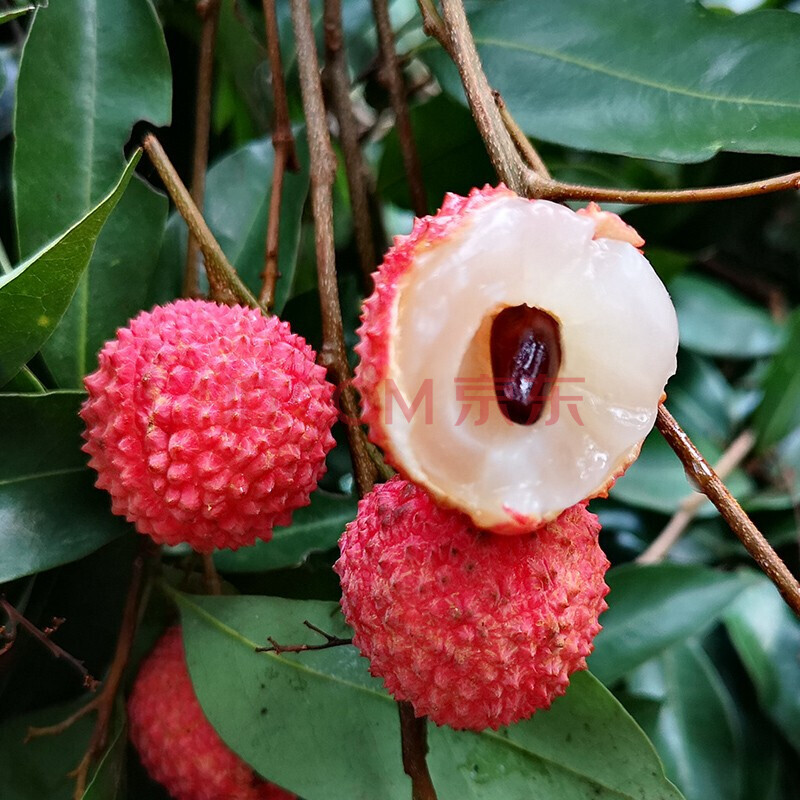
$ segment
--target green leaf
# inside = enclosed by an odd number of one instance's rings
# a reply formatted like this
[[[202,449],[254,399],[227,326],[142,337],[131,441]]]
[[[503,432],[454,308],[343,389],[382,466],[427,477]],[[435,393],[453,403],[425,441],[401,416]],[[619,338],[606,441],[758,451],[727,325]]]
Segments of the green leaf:
[[[207,172],[204,211],[204,217],[228,258],[250,290],[258,296],[264,264],[266,229],[271,191],[271,180],[274,163],[274,150],[270,140],[262,139],[251,142],[216,162]],[[309,185],[308,153],[304,135],[301,130],[297,136],[297,149],[302,168],[296,175],[287,171],[284,180],[281,208],[279,243],[279,278],[276,290],[275,312],[280,313],[293,291],[302,216]],[[186,255],[186,230],[182,220],[173,216],[168,225],[159,260],[159,272],[174,273],[177,264],[182,270]]]
[[[34,4],[31,3],[15,8],[10,9],[0,12],[0,24],[8,22],[32,11],[38,7]]]
[[[750,572],[720,573],[703,567],[668,564],[641,566],[631,564],[611,569],[606,578],[611,590],[607,599],[610,608],[601,616],[602,630],[595,640],[595,650],[589,660],[589,669],[607,685],[613,684],[628,672],[713,623],[737,596],[749,586],[752,579]]]
[[[647,696],[659,700],[658,705],[630,703],[626,705],[653,741],[664,763],[667,774],[682,790],[688,800],[736,800],[742,797],[744,753],[732,698],[709,657],[696,641],[690,640],[669,649],[658,659],[643,666],[630,680],[634,691],[638,681],[646,685],[637,687]]]
[[[354,519],[357,511],[357,500],[351,496],[341,496],[319,490],[312,495],[310,505],[294,512],[291,526],[275,529],[272,540],[266,542],[258,542],[251,547],[244,547],[236,551],[222,550],[215,553],[214,560],[220,570],[234,572],[260,572],[302,565],[311,552],[328,550],[336,546],[346,524]]]
[[[37,12],[23,54],[18,85],[15,129],[16,141],[13,173],[20,252],[28,253],[92,206],[116,178],[123,162],[123,149],[136,122],[146,120],[157,126],[169,124],[171,112],[171,71],[163,34],[149,0],[61,0]],[[136,179],[100,236],[91,261],[65,317],[43,351],[49,368],[60,387],[79,387],[84,375],[94,367],[96,351],[145,304],[150,276],[154,269],[168,207],[166,198]]]
[[[795,311],[787,325],[787,338],[783,349],[773,358],[764,381],[764,396],[754,416],[754,427],[761,447],[771,447],[800,426],[800,311]]]
[[[149,0],[59,0],[36,12],[23,53],[17,89],[13,175],[20,253],[28,253],[45,243],[93,206],[120,174],[124,147],[136,122],[144,119],[157,127],[169,124],[171,107],[171,74],[164,36]]]
[[[574,0],[567,4],[554,0],[523,3],[513,0],[482,4],[468,17],[490,85],[499,90],[527,135],[583,149],[683,162],[705,160],[720,150],[800,155],[800,142],[796,134],[800,121],[800,68],[796,56],[796,44],[800,36],[800,17],[784,11],[768,11],[728,18],[701,8],[697,3],[668,0]],[[438,43],[428,41],[418,50],[448,92],[459,99],[464,99],[457,73]]]
[[[771,355],[778,349],[781,343],[781,329],[771,318],[766,310],[752,303],[716,281],[696,275],[679,275],[671,282],[669,288],[678,315],[681,345],[704,355],[742,359]]]
[[[88,264],[100,231],[125,191],[141,154],[138,150],[127,166],[116,186],[99,204],[58,238],[15,268],[12,272],[0,277],[0,318],[4,321],[0,333],[0,387],[13,377],[42,346],[51,334],[67,308],[83,273]]]
[[[255,654],[254,647],[270,635],[280,642],[306,642],[310,633],[301,623],[306,619],[335,635],[349,636],[335,603],[260,597],[195,597],[168,590],[181,608],[188,665],[196,692],[207,716],[229,746],[266,777],[310,800],[405,800],[410,794],[409,782],[402,769],[396,705],[377,680],[369,676],[366,663],[351,646],[294,655]],[[653,748],[614,698],[590,674],[576,674],[565,697],[558,699],[549,712],[540,712],[531,720],[497,732],[470,733],[429,726],[430,769],[441,800],[562,800],[570,798],[677,800],[681,795],[665,780]]]
[[[761,707],[798,751],[800,751],[800,625],[775,588],[768,580],[761,578],[757,584],[749,589],[725,614],[725,622],[732,641],[756,688]]]
[[[0,465],[0,583],[79,559],[130,529],[123,519],[110,514],[108,496],[93,487],[94,474],[86,465],[86,458],[80,451],[82,424],[77,412],[85,395],[79,392],[55,392],[47,394],[0,395],[0,452],[4,453]]]

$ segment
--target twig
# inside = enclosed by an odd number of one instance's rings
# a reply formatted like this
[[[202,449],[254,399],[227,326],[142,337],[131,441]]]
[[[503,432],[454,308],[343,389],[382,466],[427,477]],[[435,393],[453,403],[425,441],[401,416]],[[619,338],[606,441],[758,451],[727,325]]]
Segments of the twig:
[[[140,615],[140,606],[145,593],[143,589],[146,564],[152,545],[148,540],[141,544],[139,553],[133,562],[131,578],[123,612],[122,621],[112,662],[101,690],[88,704],[58,724],[39,728],[29,727],[26,740],[42,736],[61,733],[76,721],[92,711],[97,711],[97,719],[86,750],[79,764],[69,775],[75,778],[74,799],[79,800],[83,797],[88,780],[89,769],[96,758],[106,747],[115,703],[128,662]]]
[[[213,555],[205,552],[202,556],[204,580],[206,591],[208,594],[217,596],[222,594],[221,581],[213,559]]]
[[[371,490],[377,472],[366,448],[366,438],[359,423],[358,404],[350,379],[350,372],[345,349],[343,327],[336,275],[333,231],[332,190],[336,165],[326,122],[326,116],[319,74],[319,66],[308,0],[291,0],[291,8],[296,40],[302,98],[309,140],[312,206],[315,228],[316,257],[321,308],[323,341],[321,361],[329,369],[340,392],[340,405],[347,423],[348,438],[353,461],[355,479],[361,496]]]
[[[412,705],[405,701],[399,701],[398,707],[401,729],[401,735],[402,757],[404,770],[411,780],[412,784],[412,800],[436,800],[437,796],[432,781],[427,765],[427,717],[416,717]]]
[[[14,643],[16,636],[16,628],[20,625],[56,657],[65,661],[71,666],[82,676],[83,684],[87,689],[94,691],[98,685],[98,681],[90,675],[84,664],[66,651],[50,639],[50,635],[57,630],[64,621],[63,618],[54,618],[49,626],[42,631],[9,603],[4,596],[0,595],[0,607],[5,613],[12,626],[12,630],[8,632],[4,626],[0,631],[7,641],[0,651],[0,655],[8,651]]]
[[[330,634],[306,620],[303,623],[306,627],[324,637],[325,643],[314,645],[310,644],[288,645],[281,645],[273,638],[269,636],[267,640],[271,645],[267,647],[256,647],[255,652],[274,652],[279,655],[288,652],[292,653],[330,649],[334,647],[343,646],[352,644],[352,638],[340,638]]]
[[[706,499],[705,495],[695,492],[685,499],[669,522],[646,550],[636,559],[638,563],[645,564],[657,563],[663,560],[688,526]],[[743,460],[751,450],[755,442],[755,437],[751,430],[744,430],[728,447],[714,466],[714,470],[720,480],[724,480]]]
[[[409,188],[413,210],[419,218],[427,214],[427,202],[420,162],[413,135],[407,102],[406,89],[402,71],[397,56],[387,0],[372,0],[372,7],[377,29],[381,64],[379,72],[379,79],[388,90],[392,107],[396,118],[397,131],[404,168]]]
[[[377,262],[370,210],[367,167],[360,147],[358,126],[350,97],[351,89],[343,37],[341,0],[324,0],[325,63],[324,78],[329,91],[332,109],[337,118],[353,217],[354,233],[361,271],[366,285],[371,286],[371,274],[377,266]]]
[[[242,281],[226,257],[157,138],[150,132],[144,137],[143,146],[159,174],[174,204],[186,222],[190,231],[197,239],[205,261],[206,269],[214,298],[220,302],[229,303],[242,302],[253,307],[259,307],[256,299]]]
[[[471,110],[494,167],[502,181],[519,194],[529,197],[559,202],[574,201],[616,202],[635,204],[668,204],[725,200],[756,196],[772,192],[800,188],[800,172],[752,182],[728,186],[675,190],[630,190],[594,187],[556,181],[539,173],[537,165],[538,153],[534,158],[523,142],[526,138],[507,110],[503,114],[495,102],[495,96],[482,69],[479,55],[470,31],[462,0],[442,0],[443,18],[438,13],[432,0],[418,0],[425,31],[439,41],[458,69]],[[532,162],[530,167],[523,158],[523,153]]]
[[[506,128],[511,136],[519,152],[533,171],[543,178],[550,179],[550,173],[546,165],[536,149],[529,140],[508,109],[499,91],[493,90],[494,99]]]
[[[196,9],[202,23],[197,69],[197,77],[194,148],[191,187],[191,196],[196,206],[201,210],[204,205],[205,180],[208,161],[214,53],[218,27],[221,0],[198,0]],[[198,241],[190,230],[188,238],[183,290],[183,295],[187,297],[196,297],[200,295],[198,262],[200,249]]]
[[[272,137],[274,159],[265,247],[265,264],[262,276],[262,286],[259,302],[270,313],[274,305],[276,285],[279,275],[278,267],[280,220],[284,176],[286,170],[295,171],[299,168],[294,138],[291,127],[281,54],[275,0],[263,0],[266,40],[272,80],[275,115]]]
[[[779,590],[787,603],[796,614],[800,617],[800,584],[769,543],[746,514],[720,478],[708,464],[684,431],[662,404],[659,408],[656,424],[660,432],[681,460],[688,475],[711,501],[750,554]]]

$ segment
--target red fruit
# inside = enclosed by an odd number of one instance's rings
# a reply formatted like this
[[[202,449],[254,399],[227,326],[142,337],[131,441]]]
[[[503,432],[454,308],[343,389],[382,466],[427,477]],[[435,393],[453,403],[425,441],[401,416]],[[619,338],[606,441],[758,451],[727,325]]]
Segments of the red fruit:
[[[152,778],[162,784],[174,800],[296,800],[296,796],[258,777],[252,769],[225,745],[205,716],[194,692],[186,665],[180,627],[174,627],[165,633],[141,666],[128,701],[129,734],[144,766]]]
[[[675,372],[678,333],[676,315],[666,290],[637,247],[644,242],[617,216],[592,206],[580,213],[550,202],[524,200],[503,187],[474,190],[467,199],[449,194],[437,215],[416,220],[410,236],[398,237],[375,276],[375,293],[364,303],[355,384],[360,393],[370,439],[384,450],[387,460],[405,477],[424,487],[441,503],[467,513],[477,526],[500,533],[526,533],[579,501],[604,494],[638,454],[642,441],[652,428],[668,377]]]
[[[332,385],[325,380],[325,369],[315,364],[313,351],[286,323],[241,306],[228,307],[205,301],[181,300],[140,314],[99,352],[99,369],[84,380],[89,396],[80,413],[86,424],[84,450],[91,455],[90,464],[99,473],[96,485],[112,494],[112,512],[124,516],[157,542],[172,545],[185,541],[201,553],[224,547],[233,549],[271,538],[273,526],[288,525],[293,510],[305,505],[325,470],[325,456],[335,443],[330,431],[336,417]]]
[[[477,530],[464,514],[437,506],[425,491],[397,477],[375,489],[360,502],[357,519],[348,525],[340,541],[341,556],[335,567],[341,579],[343,612],[354,631],[354,643],[369,660],[372,674],[384,678],[387,689],[398,699],[411,701],[417,715],[428,715],[434,722],[462,729],[498,728],[529,716],[565,692],[570,674],[585,667],[605,604],[607,559],[598,545],[599,522],[580,503],[534,533],[504,538]]]

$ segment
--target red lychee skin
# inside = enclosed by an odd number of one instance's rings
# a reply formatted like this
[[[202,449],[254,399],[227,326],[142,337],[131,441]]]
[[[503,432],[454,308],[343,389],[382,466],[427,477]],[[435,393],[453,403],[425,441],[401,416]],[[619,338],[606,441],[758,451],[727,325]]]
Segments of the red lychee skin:
[[[141,666],[128,702],[129,735],[147,772],[176,800],[296,800],[296,796],[262,779],[243,761],[225,745],[204,715],[193,689],[186,664],[180,627],[174,627],[164,634]]]
[[[98,475],[96,485],[110,492],[113,512],[126,517],[141,532],[164,544],[188,543],[199,553],[225,547],[232,549],[271,537],[273,527],[289,524],[293,510],[306,505],[325,469],[325,456],[335,443],[330,431],[336,416],[332,385],[325,380],[325,369],[315,364],[313,351],[286,323],[240,306],[229,307],[198,300],[181,300],[140,314],[99,352],[99,369],[84,380],[89,396],[80,413],[86,424],[84,449]]]
[[[334,568],[341,577],[343,614],[354,631],[354,643],[370,661],[370,669],[397,699],[411,701],[417,716],[427,715],[438,724],[475,731],[510,724],[546,707],[566,690],[571,673],[585,668],[608,590],[603,578],[609,564],[598,543],[599,522],[581,503],[566,510],[559,518],[530,534],[506,538],[477,530],[465,514],[439,506],[420,488],[396,476],[361,500],[356,520],[349,524],[340,542],[341,556]]]
[[[361,317],[362,323],[357,331],[360,340],[355,349],[361,359],[355,370],[354,385],[361,395],[363,421],[368,427],[369,439],[384,450],[387,461],[398,471],[403,472],[403,465],[395,460],[388,434],[383,424],[383,382],[389,373],[390,350],[390,333],[395,325],[396,306],[395,299],[399,290],[402,277],[412,268],[417,258],[426,250],[450,238],[473,212],[500,197],[515,194],[502,184],[497,187],[486,186],[482,189],[474,189],[467,198],[448,192],[437,215],[415,218],[411,234],[396,237],[379,270],[373,274],[375,285],[373,293],[364,303]]]

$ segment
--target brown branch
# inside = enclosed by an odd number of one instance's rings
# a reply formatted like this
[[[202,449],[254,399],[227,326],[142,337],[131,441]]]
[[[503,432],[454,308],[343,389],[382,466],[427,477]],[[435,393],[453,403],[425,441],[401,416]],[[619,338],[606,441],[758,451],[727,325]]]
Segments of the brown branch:
[[[641,564],[653,564],[663,560],[696,515],[706,498],[704,494],[694,492],[683,501],[672,518],[651,544],[636,560]],[[714,466],[714,471],[722,481],[740,464],[751,450],[755,442],[755,437],[750,430],[745,430],[731,443]]]
[[[536,149],[529,140],[508,109],[500,93],[494,89],[493,96],[504,124],[512,138],[517,149],[528,165],[536,174],[545,179],[550,179],[550,173],[546,165]]]
[[[414,139],[407,102],[406,88],[396,50],[393,32],[389,15],[388,0],[372,0],[372,7],[377,29],[381,64],[379,72],[379,80],[387,88],[396,120],[398,139],[414,212],[419,218],[427,214],[427,201],[420,162]]]
[[[401,729],[402,758],[404,770],[411,780],[412,784],[412,800],[436,800],[437,796],[432,781],[427,765],[427,717],[416,717],[412,704],[405,701],[398,701],[398,707]]]
[[[213,555],[209,553],[203,553],[202,557],[204,581],[207,594],[218,596],[222,594],[221,581],[213,559]]]
[[[81,676],[85,687],[94,692],[99,682],[91,676],[83,663],[70,654],[50,639],[50,635],[64,622],[63,618],[54,618],[50,626],[41,630],[30,621],[7,601],[5,597],[0,595],[0,606],[15,630],[8,632],[3,626],[2,633],[8,640],[0,651],[0,656],[10,649],[16,638],[16,627],[22,627],[29,633],[42,645],[51,652],[55,658],[63,660],[76,670]]]
[[[800,584],[763,535],[752,522],[720,478],[708,464],[684,431],[680,427],[677,422],[662,404],[659,408],[656,424],[659,431],[679,457],[687,473],[703,493],[708,497],[760,567],[778,588],[784,599],[796,614],[800,617]]]
[[[283,183],[286,168],[293,172],[299,168],[294,138],[291,127],[281,53],[275,0],[263,0],[266,40],[272,80],[275,111],[272,140],[275,157],[272,178],[265,248],[265,264],[262,276],[262,286],[259,302],[270,313],[274,305],[276,284],[279,277],[278,264],[280,223]]]
[[[308,0],[291,0],[291,8],[296,40],[302,99],[307,126],[310,159],[312,208],[315,226],[315,239],[318,279],[321,307],[323,342],[320,360],[329,370],[339,390],[339,403],[347,424],[348,439],[353,460],[354,474],[359,492],[362,496],[371,490],[377,473],[366,448],[366,438],[360,425],[356,396],[350,380],[350,369],[347,361],[336,273],[333,228],[332,189],[335,176],[336,163],[326,121],[326,114],[319,74],[319,66]]]
[[[191,186],[191,196],[196,206],[201,210],[204,204],[205,180],[208,161],[214,53],[218,27],[221,0],[198,0],[196,9],[202,23],[197,69],[196,94],[195,129]],[[199,297],[199,276],[198,263],[200,250],[198,241],[190,230],[188,238],[183,290],[184,297]]]
[[[360,145],[358,125],[350,98],[351,89],[342,28],[342,15],[341,0],[324,0],[325,64],[324,77],[329,93],[332,109],[337,118],[353,217],[353,223],[356,245],[361,270],[366,286],[371,286],[371,273],[375,270],[377,263],[369,200],[369,182],[367,168]]]
[[[70,774],[75,780],[74,799],[79,800],[83,797],[88,780],[89,769],[97,757],[106,749],[115,703],[129,659],[139,620],[144,590],[144,576],[149,555],[154,548],[149,540],[141,543],[139,553],[133,562],[131,578],[123,612],[121,625],[112,662],[101,690],[88,704],[60,723],[52,726],[28,729],[27,739],[61,733],[76,721],[92,711],[97,711],[97,719],[86,750],[79,764]]]
[[[267,647],[259,647],[255,648],[255,652],[274,652],[279,655],[287,652],[292,653],[323,650],[335,647],[350,645],[353,643],[352,638],[340,638],[330,634],[306,620],[302,623],[309,629],[319,634],[325,639],[325,643],[314,645],[310,644],[288,645],[281,645],[273,638],[269,636],[267,640],[271,645]]]
[[[242,303],[258,308],[258,302],[240,278],[219,245],[157,138],[150,132],[144,137],[143,147],[159,174],[174,204],[186,222],[190,231],[196,238],[203,253],[212,294],[217,301],[227,303]]]

